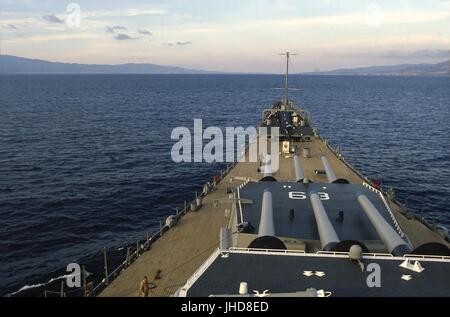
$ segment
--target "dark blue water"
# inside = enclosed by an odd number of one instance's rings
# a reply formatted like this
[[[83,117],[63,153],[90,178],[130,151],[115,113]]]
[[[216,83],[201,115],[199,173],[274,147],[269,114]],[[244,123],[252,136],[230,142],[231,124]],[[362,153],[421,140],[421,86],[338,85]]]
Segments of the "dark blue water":
[[[170,138],[172,128],[179,126],[193,127],[193,118],[203,118],[205,126],[245,126],[258,124],[263,109],[279,98],[280,91],[269,89],[282,83],[282,76],[225,75],[166,75],[162,76],[128,75],[19,75],[0,77],[0,295],[13,292],[25,285],[47,281],[55,271],[86,255],[101,257],[99,253],[104,246],[112,250],[142,238],[159,227],[159,220],[174,212],[174,208],[193,198],[195,192],[221,168],[224,164],[174,164],[169,152],[174,142]],[[291,96],[309,110],[320,133],[334,145],[340,145],[345,158],[369,177],[383,180],[383,186],[396,188],[398,198],[417,210],[422,209],[427,218],[450,227],[450,78],[326,77],[292,76],[292,86],[301,86],[304,90]]]

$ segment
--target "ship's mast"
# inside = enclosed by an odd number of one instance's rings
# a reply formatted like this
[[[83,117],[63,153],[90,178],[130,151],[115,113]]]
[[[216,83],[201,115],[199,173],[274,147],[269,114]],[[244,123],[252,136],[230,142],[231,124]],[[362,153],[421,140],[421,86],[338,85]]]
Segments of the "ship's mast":
[[[285,84],[285,105],[287,106],[289,102],[288,89],[288,84],[289,66],[289,61],[290,53],[288,52],[286,52],[286,67]]]
[[[285,91],[284,101],[285,102],[283,102],[286,108],[289,108],[289,88],[288,84],[289,84],[288,80],[289,74],[289,62],[290,56],[294,55],[298,55],[296,54],[292,54],[289,52],[285,52],[287,53],[281,53],[280,55],[286,56],[286,67],[285,82],[284,93]]]

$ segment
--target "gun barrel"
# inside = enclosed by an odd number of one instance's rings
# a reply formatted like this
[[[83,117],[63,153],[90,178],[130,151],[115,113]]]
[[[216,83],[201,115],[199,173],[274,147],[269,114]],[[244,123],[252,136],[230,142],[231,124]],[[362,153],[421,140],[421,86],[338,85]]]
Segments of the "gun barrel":
[[[299,182],[303,181],[304,177],[304,174],[299,157],[296,155],[293,156],[294,162],[295,173],[296,177],[296,181]]]
[[[328,251],[336,244],[340,242],[340,240],[331,222],[321,201],[319,195],[315,192],[310,193],[310,199],[314,213],[315,218],[316,222],[322,247],[323,250]]]
[[[357,195],[357,199],[378,234],[386,246],[390,253],[396,256],[402,256],[412,251],[412,247],[400,237],[400,236],[393,228],[383,217],[366,195],[359,193]]]

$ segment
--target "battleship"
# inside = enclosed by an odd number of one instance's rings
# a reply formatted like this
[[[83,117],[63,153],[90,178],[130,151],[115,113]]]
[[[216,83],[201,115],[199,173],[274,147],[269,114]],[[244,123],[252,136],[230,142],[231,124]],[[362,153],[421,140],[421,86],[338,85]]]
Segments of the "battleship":
[[[166,219],[158,233],[136,247],[135,256],[131,255],[120,269],[106,275],[99,290],[95,295],[105,297],[141,296],[139,286],[143,277],[148,277],[149,296],[200,297],[322,297],[373,296],[406,297],[450,296],[450,246],[448,234],[444,227],[430,223],[396,200],[394,189],[383,189],[379,183],[365,176],[345,160],[338,147],[334,147],[315,129],[309,112],[296,106],[289,96],[289,53],[285,53],[286,67],[284,98],[262,112],[260,127],[279,128],[279,148],[253,162],[245,160],[230,164],[214,178],[212,183],[208,182],[198,196],[181,210]],[[270,142],[276,135],[258,135],[254,142]],[[272,169],[272,162],[278,160],[278,169]],[[247,145],[244,156],[250,155]]]

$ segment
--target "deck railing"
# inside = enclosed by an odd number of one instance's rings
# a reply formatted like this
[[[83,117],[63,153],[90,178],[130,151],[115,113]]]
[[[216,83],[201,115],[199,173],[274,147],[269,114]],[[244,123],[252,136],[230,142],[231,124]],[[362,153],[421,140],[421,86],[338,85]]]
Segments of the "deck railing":
[[[377,194],[378,194],[383,202],[384,205],[389,214],[392,221],[397,231],[402,238],[406,238],[407,240],[407,237],[402,230],[399,225],[396,218],[395,217],[382,192],[379,190],[368,184],[364,182],[363,185],[365,187]]]
[[[106,249],[102,252],[102,256],[104,256],[105,262],[105,270],[104,277],[101,282],[94,286],[90,295],[91,296],[97,296],[103,290],[127,268],[139,258],[143,254],[150,250],[150,247],[170,228],[164,223],[165,219],[160,220],[160,228],[151,236],[147,235],[144,240],[138,240],[136,243],[135,250],[131,252],[132,247],[127,248],[127,254],[125,260],[110,272],[108,270]],[[174,215],[178,221],[191,210],[191,205],[196,203],[197,198],[206,196],[206,193],[202,191],[198,196],[195,192],[196,198],[189,202],[185,200],[184,206],[176,208],[176,214]],[[237,163],[236,161],[231,163],[227,164],[225,169],[220,171],[219,181],[211,185],[212,190],[227,176]],[[78,288],[71,291],[64,291],[60,292],[45,290],[44,291],[41,296],[47,297],[48,296],[57,296],[64,297],[72,293],[80,293],[80,289]],[[83,285],[82,290],[84,295],[86,293],[86,285]],[[248,150],[248,145],[246,145],[246,150]]]

